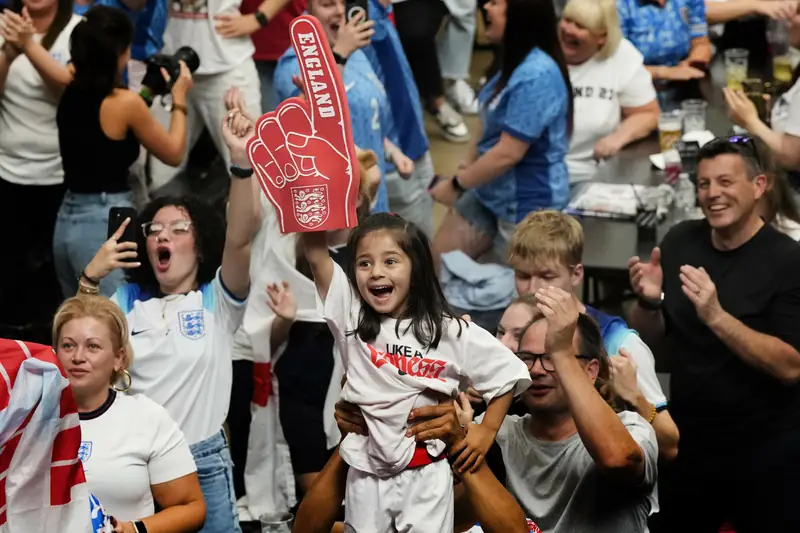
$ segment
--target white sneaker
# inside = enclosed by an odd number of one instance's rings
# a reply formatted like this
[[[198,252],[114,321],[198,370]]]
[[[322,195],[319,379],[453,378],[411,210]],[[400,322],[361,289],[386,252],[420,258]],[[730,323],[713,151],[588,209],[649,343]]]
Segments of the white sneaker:
[[[455,143],[467,143],[470,139],[470,134],[460,114],[445,100],[435,116],[445,138],[449,141]]]
[[[462,113],[468,115],[477,115],[479,108],[477,96],[471,86],[464,80],[456,80],[446,88],[445,93],[446,97],[455,108]]]

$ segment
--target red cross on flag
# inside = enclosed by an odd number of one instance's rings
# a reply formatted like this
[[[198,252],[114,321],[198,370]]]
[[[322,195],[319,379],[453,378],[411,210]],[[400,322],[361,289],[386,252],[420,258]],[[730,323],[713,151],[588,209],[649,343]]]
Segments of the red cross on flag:
[[[81,438],[77,407],[67,379],[63,373],[51,348],[36,344],[0,339],[0,533],[87,533],[91,531],[88,489],[78,454]]]

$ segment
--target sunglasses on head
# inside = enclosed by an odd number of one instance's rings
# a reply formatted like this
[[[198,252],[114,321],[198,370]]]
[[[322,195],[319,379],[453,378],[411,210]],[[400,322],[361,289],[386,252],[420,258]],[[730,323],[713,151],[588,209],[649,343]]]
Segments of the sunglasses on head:
[[[760,171],[763,167],[756,142],[752,137],[744,135],[734,135],[723,138],[717,138],[709,142],[706,146],[712,148],[716,145],[723,144],[727,144],[736,147],[739,152],[748,157],[754,159]]]

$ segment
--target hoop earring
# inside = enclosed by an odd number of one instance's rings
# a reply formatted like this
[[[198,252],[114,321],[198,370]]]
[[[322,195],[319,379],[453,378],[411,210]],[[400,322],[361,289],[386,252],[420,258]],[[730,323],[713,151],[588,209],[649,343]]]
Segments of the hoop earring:
[[[123,380],[123,384],[125,381],[124,377],[127,377],[127,385],[123,388],[119,388],[115,385],[112,385],[112,389],[118,392],[123,393],[129,391],[132,385],[132,378],[130,374],[127,370],[122,370]]]

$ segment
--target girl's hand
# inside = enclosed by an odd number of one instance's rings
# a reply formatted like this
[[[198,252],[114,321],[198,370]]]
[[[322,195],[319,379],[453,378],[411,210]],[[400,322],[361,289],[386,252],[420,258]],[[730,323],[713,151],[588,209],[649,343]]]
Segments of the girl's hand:
[[[362,23],[365,14],[359,12],[344,25],[340,25],[337,35],[334,51],[338,53],[345,58],[348,58],[353,52],[370,44],[370,40],[374,33],[374,28],[375,23],[372,19]]]
[[[482,395],[476,391],[473,387],[469,386],[467,389],[465,394],[471,404],[480,404],[484,402]],[[464,315],[467,316],[469,315]]]
[[[267,286],[267,293],[269,297],[267,304],[276,316],[288,321],[292,322],[296,319],[297,311],[297,304],[288,282],[283,281],[281,285],[274,283]]]
[[[391,154],[390,157],[402,178],[409,179],[413,173],[415,168],[414,162],[398,149],[394,149]]]
[[[724,97],[728,108],[731,119],[734,123],[750,131],[760,120],[755,104],[741,91],[734,90],[727,88],[723,88]]]
[[[134,242],[125,242],[119,243],[118,241],[122,236],[126,228],[131,222],[131,218],[126,218],[111,238],[104,243],[90,262],[85,268],[84,273],[89,277],[93,279],[98,280],[105,278],[109,273],[118,268],[127,269],[136,268],[140,266],[141,262],[127,262],[126,259],[135,259],[138,257],[137,250],[138,245]]]
[[[474,414],[474,410],[471,405],[471,399],[464,392],[460,392],[456,400],[453,401],[457,416],[460,423],[464,427],[473,422]]]
[[[620,348],[619,356],[609,357],[612,388],[616,394],[631,405],[636,405],[641,394],[637,380],[637,365],[626,350]]]
[[[483,425],[470,422],[467,426],[467,433],[466,438],[454,446],[451,451],[452,455],[459,454],[453,465],[454,470],[462,474],[467,471],[474,473],[482,465],[486,455],[491,447],[497,434],[492,430]]]

